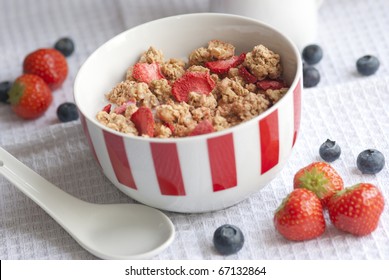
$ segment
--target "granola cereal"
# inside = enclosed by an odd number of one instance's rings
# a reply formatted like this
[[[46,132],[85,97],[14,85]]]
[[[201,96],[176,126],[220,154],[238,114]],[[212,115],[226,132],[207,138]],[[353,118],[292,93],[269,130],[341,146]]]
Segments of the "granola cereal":
[[[267,78],[273,79],[277,79],[281,77],[281,73],[282,71],[280,61],[280,56],[262,45],[259,45],[254,47],[252,51],[247,53],[243,65],[248,68],[248,70],[260,80]]]
[[[202,47],[193,51],[189,56],[189,65],[204,65],[205,63],[206,62],[211,60],[211,55],[208,49],[203,47]]]
[[[235,47],[231,44],[218,40],[213,40],[209,42],[208,46],[208,50],[210,54],[210,55],[213,59],[220,60],[231,58],[234,54],[235,51]]]
[[[138,133],[136,129],[134,124],[127,118],[123,115],[114,113],[115,112],[108,113],[104,111],[102,111],[97,114],[97,120],[101,123],[114,130],[128,134],[133,135],[137,135]]]
[[[167,78],[166,79],[174,81],[181,77],[185,72],[185,62],[181,60],[177,59],[171,59],[167,62],[162,64],[161,70],[163,75]]]
[[[143,53],[139,60],[139,62],[154,63],[154,62],[159,63],[164,63],[164,56],[162,52],[163,51],[158,50],[152,46],[147,50],[147,51]]]
[[[165,60],[163,52],[152,46],[141,55],[135,67],[137,72],[134,74],[133,64],[128,67],[125,80],[114,86],[106,95],[109,105],[97,113],[96,117],[99,122],[112,129],[126,134],[145,137],[170,138],[191,136],[202,129],[194,129],[205,124],[213,131],[220,131],[256,117],[280,100],[289,89],[282,80],[282,69],[279,55],[261,45],[254,46],[251,51],[241,54],[235,54],[235,48],[232,44],[218,40],[211,40],[206,47],[199,47],[189,54],[187,62],[172,58]],[[131,117],[136,111],[137,120],[153,120],[147,126],[153,128],[146,133],[138,130],[141,126],[133,122]],[[139,116],[144,109],[137,111],[142,107],[147,107],[149,118]]]

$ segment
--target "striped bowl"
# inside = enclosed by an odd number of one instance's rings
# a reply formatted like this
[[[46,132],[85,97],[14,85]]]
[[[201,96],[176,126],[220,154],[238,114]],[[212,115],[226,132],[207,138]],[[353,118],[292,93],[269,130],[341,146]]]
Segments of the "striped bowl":
[[[291,41],[279,32],[266,24],[246,18],[232,15],[203,13],[174,16],[146,23],[121,33],[98,48],[86,61],[79,70],[74,85],[74,96],[81,115],[82,124],[91,149],[102,171],[115,186],[134,199],[149,206],[165,210],[179,212],[202,212],[218,210],[234,205],[261,189],[275,177],[285,164],[294,146],[299,128],[301,109],[301,71],[302,65],[298,51]],[[237,53],[250,51],[255,45],[262,44],[281,55],[285,80],[290,86],[290,90],[279,102],[256,118],[226,130],[205,135],[175,139],[157,139],[128,136],[109,129],[97,122],[95,118],[97,112],[106,105],[105,94],[117,83],[123,80],[127,68],[138,60],[140,54],[151,46],[163,50],[166,58],[184,58],[195,49],[213,39],[223,40],[235,44]]]

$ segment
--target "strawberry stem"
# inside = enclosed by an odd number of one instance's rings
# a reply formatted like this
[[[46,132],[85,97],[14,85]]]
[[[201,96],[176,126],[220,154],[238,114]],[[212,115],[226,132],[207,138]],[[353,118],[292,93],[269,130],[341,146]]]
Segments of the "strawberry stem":
[[[303,176],[299,178],[300,184],[301,182],[300,187],[305,188],[314,192],[315,192],[318,197],[321,198],[325,195],[326,191],[325,187],[328,183],[328,179],[325,177],[323,173],[319,171],[315,168],[311,169],[313,170],[307,171],[305,172]]]
[[[15,105],[19,103],[19,101],[23,95],[24,90],[25,86],[23,84],[16,82],[15,82],[11,88],[8,94],[9,94],[9,101],[11,105]]]

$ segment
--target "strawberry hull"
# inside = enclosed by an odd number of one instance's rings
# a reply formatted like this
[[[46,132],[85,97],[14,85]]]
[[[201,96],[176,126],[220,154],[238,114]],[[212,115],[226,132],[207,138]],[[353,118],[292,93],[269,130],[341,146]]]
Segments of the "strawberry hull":
[[[324,208],[327,206],[328,202],[333,195],[344,188],[344,183],[342,178],[333,167],[329,164],[325,162],[313,162],[307,166],[300,169],[295,175],[293,180],[294,188],[304,188],[308,189],[312,191],[318,196]]]

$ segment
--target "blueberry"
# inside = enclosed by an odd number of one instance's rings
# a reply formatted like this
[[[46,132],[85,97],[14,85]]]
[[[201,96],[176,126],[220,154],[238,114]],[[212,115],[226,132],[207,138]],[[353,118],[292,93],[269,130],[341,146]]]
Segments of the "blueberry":
[[[236,253],[243,247],[244,242],[244,238],[243,234],[239,228],[233,225],[225,224],[216,229],[215,233],[214,231],[213,242],[215,247],[218,252],[223,255],[228,255]]]
[[[384,156],[380,151],[373,149],[368,149],[364,151],[363,151],[358,155],[357,160],[357,166],[360,171],[365,174],[375,174],[381,171],[383,168],[385,164],[385,160]]]
[[[320,156],[324,161],[328,162],[332,162],[339,158],[341,153],[341,149],[339,145],[336,142],[329,139],[327,139],[320,147],[319,152]]]
[[[302,56],[305,62],[310,65],[318,63],[322,58],[323,56],[323,52],[321,47],[315,44],[314,44],[306,46],[303,50],[302,55]]]
[[[378,69],[380,65],[380,63],[377,57],[370,55],[365,55],[357,60],[356,64],[357,70],[360,74],[365,76],[369,76],[375,73]]]
[[[74,44],[73,40],[67,37],[65,37],[60,39],[55,43],[54,48],[61,52],[65,57],[70,56],[74,51]]]
[[[311,66],[307,66],[303,68],[303,86],[306,88],[308,88],[316,86],[320,81],[320,74],[318,70],[315,67]]]
[[[78,111],[76,106],[75,104],[70,102],[68,102],[61,104],[57,109],[57,115],[58,119],[62,122],[69,122],[75,120],[77,120],[79,117]]]
[[[9,95],[8,97],[8,92],[12,86],[12,83],[9,81],[5,81],[0,83],[0,102],[5,103],[9,103],[8,101]]]

